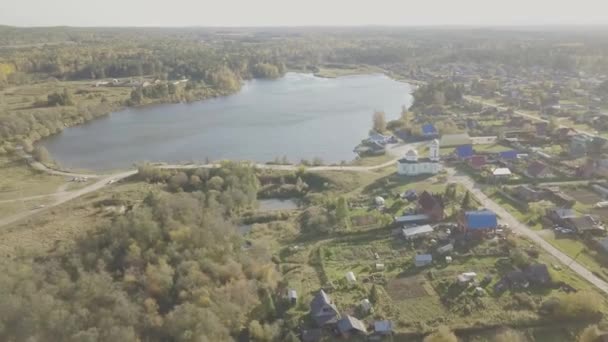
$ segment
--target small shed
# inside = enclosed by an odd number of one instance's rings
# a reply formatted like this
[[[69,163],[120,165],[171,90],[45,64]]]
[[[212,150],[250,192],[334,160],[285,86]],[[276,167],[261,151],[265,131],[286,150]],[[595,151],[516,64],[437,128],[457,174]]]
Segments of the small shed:
[[[453,243],[452,245],[451,243],[444,246],[440,247],[437,249],[437,253],[441,254],[441,255],[452,252],[454,248]]]
[[[379,321],[375,321],[374,324],[374,329],[375,333],[382,335],[390,335],[392,332],[392,322],[388,320],[383,320]]]
[[[425,214],[409,214],[411,215],[407,215],[396,217],[395,218],[395,223],[398,224],[410,224],[423,223],[430,222],[431,217]]]
[[[379,196],[378,196],[376,197],[375,197],[374,201],[376,206],[383,206],[385,205],[385,201],[383,197]]]
[[[446,256],[445,259],[446,263],[451,263],[453,260],[454,259],[450,256]]]
[[[458,282],[462,284],[471,282],[472,281],[476,278],[477,274],[474,272],[466,272],[459,274],[457,277]]]
[[[377,271],[381,271],[385,269],[385,265],[382,263],[377,263],[375,264],[375,268]]]
[[[415,266],[418,267],[423,267],[428,265],[432,263],[432,255],[430,254],[420,254],[415,256]]]
[[[353,272],[351,271],[350,271],[346,273],[346,276],[345,276],[348,283],[356,283],[356,278]]]
[[[297,292],[295,289],[292,289],[288,290],[288,299],[292,305],[296,304],[297,302]]]
[[[509,168],[495,168],[492,173],[494,177],[499,178],[507,178],[511,176],[512,174]]]
[[[406,240],[412,240],[426,236],[432,233],[433,231],[433,227],[429,225],[421,225],[423,226],[418,226],[410,228],[403,229],[403,235]]]

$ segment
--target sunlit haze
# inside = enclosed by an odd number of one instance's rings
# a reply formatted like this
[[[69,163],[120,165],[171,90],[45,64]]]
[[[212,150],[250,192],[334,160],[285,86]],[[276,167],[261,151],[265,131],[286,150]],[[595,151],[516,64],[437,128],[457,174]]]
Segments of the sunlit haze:
[[[212,0],[176,0],[172,1],[142,0],[108,0],[102,1],[80,0],[24,0],[18,1],[0,0],[0,24],[20,26],[54,26],[58,25],[81,26],[292,26],[315,25],[475,25],[492,26],[515,25],[606,25],[608,3],[604,0],[519,0],[505,1],[483,0],[430,0],[420,1],[398,0],[359,1],[345,0],[310,0],[306,1],[282,0]]]

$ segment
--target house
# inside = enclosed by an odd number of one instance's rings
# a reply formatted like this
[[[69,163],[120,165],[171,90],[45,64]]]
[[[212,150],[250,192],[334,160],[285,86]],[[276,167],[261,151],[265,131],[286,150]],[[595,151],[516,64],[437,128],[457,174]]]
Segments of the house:
[[[509,168],[497,168],[492,171],[492,174],[495,179],[507,178],[510,178],[512,174]]]
[[[337,322],[337,326],[338,330],[343,337],[347,337],[354,334],[367,334],[367,330],[364,323],[358,319],[352,316],[348,315],[341,319]]]
[[[516,160],[518,155],[518,151],[514,150],[508,150],[510,151],[505,151],[499,152],[499,158],[503,160]]]
[[[547,267],[545,264],[532,264],[527,267],[524,271],[526,277],[531,284],[537,286],[545,286],[551,284],[551,277]]]
[[[552,176],[550,168],[545,164],[541,162],[537,161],[532,161],[528,166],[525,172],[525,176],[532,178],[545,178],[550,177]]]
[[[430,234],[435,230],[429,225],[422,225],[424,226],[419,226],[411,228],[407,228],[402,230],[404,238],[407,240],[413,240],[421,238]]]
[[[564,226],[568,228],[572,229],[579,233],[603,231],[604,227],[598,219],[591,215],[585,215],[578,217],[572,217],[565,219]]]
[[[375,321],[374,324],[374,332],[377,334],[384,335],[388,335],[392,334],[392,322],[388,320],[383,320],[379,321]]]
[[[514,194],[517,198],[527,202],[535,202],[540,200],[541,199],[542,193],[539,191],[530,187],[529,185],[521,185],[514,188],[513,191]]]
[[[415,214],[413,215],[406,215],[398,217],[395,217],[394,222],[396,224],[400,225],[413,224],[417,224],[430,222],[430,218],[428,215],[422,214]]]
[[[546,217],[556,225],[561,226],[566,226],[566,221],[567,219],[576,217],[577,215],[574,210],[567,208],[554,208],[547,210]]]
[[[440,155],[440,147],[438,139],[434,139],[428,143],[429,153],[428,158],[420,158],[416,149],[412,149],[408,150],[403,158],[397,161],[397,171],[399,175],[413,176],[423,174],[436,174],[441,170]]]
[[[438,136],[438,132],[434,125],[430,124],[426,124],[422,126],[422,134],[424,137],[431,138],[435,138]]]
[[[471,167],[478,170],[485,166],[487,162],[486,156],[482,155],[475,155],[471,157],[468,162]]]
[[[389,143],[396,142],[395,137],[393,136],[389,136],[380,134],[376,132],[372,132],[366,140],[367,142],[377,144],[383,146]]]
[[[547,218],[556,225],[560,226],[564,226],[566,224],[565,221],[566,219],[576,217],[577,215],[574,211],[574,210],[567,208],[554,208],[546,210],[546,214]]]
[[[469,211],[464,213],[460,220],[460,224],[462,228],[465,232],[474,231],[485,231],[497,228],[498,223],[497,219],[497,215],[493,212],[489,210],[480,210],[478,211]]]
[[[415,257],[415,266],[418,267],[423,267],[431,264],[433,259],[431,254],[417,254]]]
[[[443,220],[444,216],[444,204],[441,196],[431,194],[427,191],[425,191],[418,197],[418,211],[430,217],[431,221],[436,222]]]
[[[324,325],[336,323],[339,317],[339,313],[337,308],[329,296],[321,289],[313,298],[310,304],[310,313],[313,319],[319,327],[326,326]]]
[[[456,155],[459,159],[463,160],[471,158],[474,154],[473,146],[470,144],[466,145],[463,145],[456,147]]]

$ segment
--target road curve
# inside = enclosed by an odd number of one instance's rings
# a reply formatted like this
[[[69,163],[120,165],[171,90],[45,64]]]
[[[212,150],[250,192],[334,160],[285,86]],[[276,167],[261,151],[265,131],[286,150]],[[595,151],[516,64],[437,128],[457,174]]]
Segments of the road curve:
[[[475,184],[473,180],[467,175],[457,173],[453,168],[445,168],[448,172],[448,181],[458,183],[464,186],[476,197],[481,201],[486,208],[492,210],[500,217],[503,222],[508,224],[514,232],[527,237],[576,273],[580,276],[588,281],[602,291],[608,294],[608,283],[596,276],[590,271],[570,257],[559,250],[545,240],[526,225],[518,221],[514,216],[483,193],[480,186]]]

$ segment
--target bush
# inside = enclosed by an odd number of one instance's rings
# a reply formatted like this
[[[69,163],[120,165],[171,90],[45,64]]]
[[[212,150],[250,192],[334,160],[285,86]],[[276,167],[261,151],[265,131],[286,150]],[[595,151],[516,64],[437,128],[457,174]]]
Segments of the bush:
[[[555,318],[562,319],[576,319],[581,320],[593,318],[600,312],[601,299],[594,294],[589,292],[576,292],[578,293],[563,294],[555,298],[549,300],[543,304],[543,308],[546,313]]]
[[[458,338],[456,336],[453,332],[451,332],[449,328],[445,326],[440,326],[442,327],[439,327],[437,331],[436,331],[430,335],[424,338],[423,342],[457,342]]]

